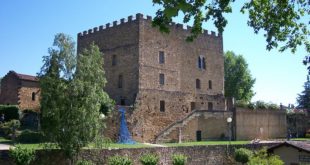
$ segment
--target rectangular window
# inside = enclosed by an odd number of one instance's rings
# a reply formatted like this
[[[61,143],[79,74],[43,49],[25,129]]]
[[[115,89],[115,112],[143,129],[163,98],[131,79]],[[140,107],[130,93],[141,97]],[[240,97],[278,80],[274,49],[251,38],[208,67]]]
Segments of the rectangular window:
[[[161,100],[160,103],[160,112],[165,112],[165,101]]]
[[[160,85],[164,85],[165,83],[165,78],[164,74],[159,74],[159,81]]]
[[[113,55],[112,58],[112,66],[115,66],[117,63],[116,55]]]
[[[120,103],[122,105],[126,105],[126,102],[124,98],[121,98]]]
[[[213,109],[213,103],[212,102],[208,102],[208,110],[212,111]]]
[[[159,62],[160,64],[164,64],[165,62],[165,56],[163,51],[160,51],[159,54]]]
[[[213,81],[209,80],[209,89],[212,89],[212,82]]]
[[[200,89],[201,88],[200,83],[200,79],[196,79],[196,89]]]
[[[196,103],[195,102],[191,102],[191,111],[195,110],[196,108]]]
[[[118,84],[118,88],[122,88],[123,86],[123,76],[121,75],[119,75]]]

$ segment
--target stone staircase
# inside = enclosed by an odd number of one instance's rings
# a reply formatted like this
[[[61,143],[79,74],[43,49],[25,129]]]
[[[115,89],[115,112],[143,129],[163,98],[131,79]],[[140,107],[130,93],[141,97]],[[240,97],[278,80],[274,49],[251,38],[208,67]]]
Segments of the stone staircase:
[[[155,143],[163,143],[168,142],[171,140],[166,137],[173,131],[179,130],[177,129],[181,127],[187,126],[188,122],[189,122],[193,119],[202,115],[206,112],[211,112],[207,110],[194,110],[184,118],[170,125],[160,132],[157,136],[155,140]]]

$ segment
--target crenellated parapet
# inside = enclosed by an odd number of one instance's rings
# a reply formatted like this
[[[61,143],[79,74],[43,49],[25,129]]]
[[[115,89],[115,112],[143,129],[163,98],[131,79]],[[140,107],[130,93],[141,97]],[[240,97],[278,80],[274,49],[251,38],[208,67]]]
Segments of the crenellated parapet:
[[[118,21],[113,21],[112,23],[108,23],[104,25],[98,26],[100,27],[95,27],[86,31],[86,30],[82,32],[78,33],[78,37],[81,37],[97,33],[104,30],[115,27],[132,22],[141,20],[150,21],[150,23],[153,19],[152,17],[147,15],[145,17],[143,14],[139,13],[135,14],[137,15],[132,15],[127,17],[127,19],[125,18],[123,18]],[[187,32],[191,32],[192,28],[193,27],[185,25],[178,23],[173,22],[170,24],[170,28],[173,28],[182,30]],[[203,30],[203,35],[205,35],[213,37],[222,37],[221,34],[217,34],[213,31]]]

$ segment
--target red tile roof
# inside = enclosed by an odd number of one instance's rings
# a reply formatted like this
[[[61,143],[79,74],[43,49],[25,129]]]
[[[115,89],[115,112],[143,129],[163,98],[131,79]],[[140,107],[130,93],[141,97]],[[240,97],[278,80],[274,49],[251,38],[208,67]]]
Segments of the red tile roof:
[[[22,80],[35,81],[39,81],[37,77],[35,76],[23,74],[17,73],[14,71],[10,71],[13,73],[20,79]]]

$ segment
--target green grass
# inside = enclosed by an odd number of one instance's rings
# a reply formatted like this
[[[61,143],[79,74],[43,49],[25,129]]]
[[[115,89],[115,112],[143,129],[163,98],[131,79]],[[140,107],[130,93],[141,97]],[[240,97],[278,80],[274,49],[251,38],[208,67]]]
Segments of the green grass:
[[[194,142],[174,143],[168,143],[162,144],[163,146],[172,147],[188,146],[215,145],[228,145],[229,143],[229,141],[203,141],[199,142]],[[101,146],[104,148],[109,149],[113,149],[132,148],[145,148],[154,147],[152,146],[146,145],[141,143],[137,143],[132,145],[128,144],[108,143],[110,144],[105,144]],[[44,148],[44,144],[42,143],[35,143],[33,144],[19,144],[22,146],[28,148],[38,149],[42,149]],[[0,143],[2,144],[6,144],[13,145],[13,142],[10,140],[0,137]],[[240,144],[248,144],[251,142],[249,141],[231,141],[230,145],[231,144],[233,145]],[[95,147],[94,143],[92,143],[88,146],[84,148],[86,149],[94,149]],[[298,138],[298,140],[307,139],[305,138]]]
[[[289,140],[300,141],[310,141],[310,138],[292,138]]]
[[[199,142],[192,142],[176,143],[168,143],[162,144],[169,147],[189,146],[193,146],[208,145],[228,145],[229,143],[229,141],[201,141]],[[231,141],[230,145],[231,144],[233,145],[242,144],[248,144],[251,142],[249,141]]]

